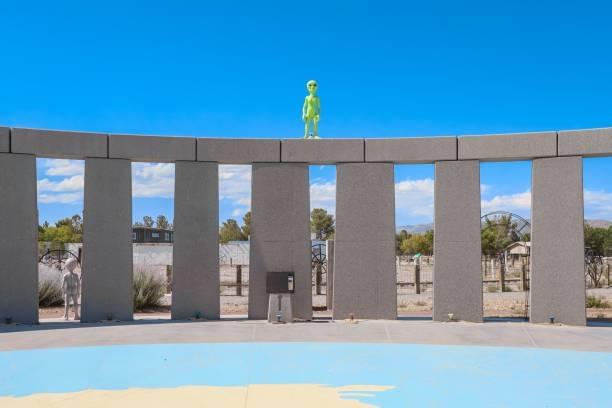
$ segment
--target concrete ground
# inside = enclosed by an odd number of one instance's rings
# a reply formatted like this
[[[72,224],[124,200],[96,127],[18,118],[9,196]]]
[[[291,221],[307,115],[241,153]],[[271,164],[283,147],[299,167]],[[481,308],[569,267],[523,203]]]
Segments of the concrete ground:
[[[612,323],[602,323],[585,327],[576,327],[556,325],[539,325],[515,321],[497,321],[482,323],[441,323],[423,319],[401,319],[393,321],[361,321],[353,323],[323,319],[308,322],[279,325],[233,317],[216,321],[172,321],[163,319],[159,316],[150,316],[149,318],[127,322],[84,324],[76,322],[65,322],[59,319],[49,319],[38,325],[0,325],[0,351],[81,346],[135,344],[173,343],[240,342],[323,342],[346,343],[389,343],[490,346],[569,349],[574,350],[612,352]]]

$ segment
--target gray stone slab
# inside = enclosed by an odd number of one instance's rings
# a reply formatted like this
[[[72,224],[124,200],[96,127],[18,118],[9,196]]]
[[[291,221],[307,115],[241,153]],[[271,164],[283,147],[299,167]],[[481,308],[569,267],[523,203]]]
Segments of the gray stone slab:
[[[439,321],[448,321],[448,313],[453,313],[455,319],[481,323],[483,315],[483,301],[481,263],[480,198],[480,170],[478,161],[443,161],[435,163],[434,226],[434,256],[435,262],[433,280],[433,319]]]
[[[14,153],[20,153],[31,154],[40,157],[71,159],[100,158],[106,158],[108,153],[107,149],[108,139],[107,134],[63,131],[11,128],[11,151]]]
[[[250,247],[249,286],[249,319],[267,319],[268,297],[266,293],[266,272],[295,272],[295,280],[294,317],[311,320],[312,315],[311,249],[310,236],[309,170],[307,164],[291,164],[287,163],[267,164],[253,164],[252,181],[252,213]]]
[[[558,132],[558,156],[564,156],[578,155],[583,156],[612,156],[612,128],[602,128],[600,129],[593,129],[566,131],[562,131]]]
[[[346,319],[352,313],[355,318],[382,319],[395,319],[397,315],[397,299],[395,257],[395,217],[394,166],[390,163],[368,163],[354,164],[338,164],[337,169],[336,229],[334,246],[333,319]]]
[[[421,163],[426,163],[441,160],[457,160],[457,137],[428,137],[420,138],[414,137],[412,138],[382,139],[365,139],[365,156],[367,162]]]
[[[133,305],[132,284],[133,280],[132,237],[132,196],[131,161],[116,159],[91,159],[85,160],[84,215],[84,224],[82,274],[82,305],[81,321],[86,322],[94,322],[110,318],[124,321],[133,319]]]
[[[218,165],[214,163],[185,162],[177,162],[175,166],[175,203],[172,296],[172,319],[186,319],[198,316],[208,319],[220,319],[220,281],[218,244],[219,212]]]
[[[225,138],[197,138],[197,160],[202,161],[215,162],[223,164],[240,164],[263,163],[275,163],[280,162],[280,155],[281,144],[280,140],[268,139],[247,139]]]
[[[195,161],[196,157],[196,139],[188,137],[171,137],[149,136],[125,135],[109,135],[109,158],[129,159],[133,161],[146,162],[173,162],[181,160],[184,161]]]
[[[532,204],[530,308],[530,321],[534,323],[548,322],[549,317],[554,316],[556,322],[571,325],[586,325],[584,258],[584,237],[583,226],[584,220],[582,175],[583,169],[581,157],[563,157],[533,160],[532,181]]]
[[[458,138],[458,160],[464,160],[473,159],[485,161],[527,160],[542,157],[555,157],[557,154],[557,139],[556,132],[539,132],[535,133],[506,134],[492,135],[470,136],[462,136]]]
[[[296,162],[318,164],[338,163],[349,162],[364,162],[364,139],[288,139],[281,142],[281,162]]]
[[[0,127],[0,153],[5,152],[9,152],[10,150],[10,129],[5,127]]]
[[[0,153],[0,223],[1,227],[0,244],[0,313],[1,324],[10,318],[13,322],[30,324],[38,322],[38,276],[37,253],[38,249],[37,240],[38,226],[36,175],[36,163],[35,156],[4,153]]]

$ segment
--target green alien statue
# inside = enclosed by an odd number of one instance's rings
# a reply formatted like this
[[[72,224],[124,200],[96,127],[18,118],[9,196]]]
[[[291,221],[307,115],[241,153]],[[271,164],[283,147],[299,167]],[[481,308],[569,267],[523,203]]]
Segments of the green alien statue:
[[[320,100],[318,96],[316,96],[317,86],[317,82],[313,80],[308,81],[306,86],[309,93],[305,98],[302,113],[302,119],[305,123],[304,139],[315,137],[315,139],[319,139],[318,130],[318,123],[320,119]],[[309,130],[311,131],[309,136]]]

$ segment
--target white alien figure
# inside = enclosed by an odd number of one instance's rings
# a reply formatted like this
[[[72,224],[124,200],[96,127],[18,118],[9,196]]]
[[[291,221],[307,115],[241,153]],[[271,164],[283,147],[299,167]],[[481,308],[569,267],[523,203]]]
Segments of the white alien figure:
[[[64,320],[69,320],[68,312],[71,299],[72,300],[75,320],[80,320],[78,308],[78,300],[80,293],[80,288],[81,284],[79,276],[74,271],[77,265],[76,259],[70,257],[65,264],[65,268],[67,271],[62,278],[62,290],[64,295],[65,309]]]

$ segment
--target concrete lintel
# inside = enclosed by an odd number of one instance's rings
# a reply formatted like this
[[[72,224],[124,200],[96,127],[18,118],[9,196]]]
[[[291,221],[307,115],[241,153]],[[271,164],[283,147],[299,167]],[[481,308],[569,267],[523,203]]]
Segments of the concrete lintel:
[[[246,139],[224,138],[197,138],[197,161],[216,162],[222,164],[241,164],[264,163],[276,163],[280,162],[281,141],[274,139]]]
[[[196,139],[189,137],[171,137],[151,136],[129,135],[109,135],[109,158],[126,159],[141,162],[161,162],[192,161],[196,161]]]
[[[565,131],[558,132],[558,156],[574,156],[578,155],[587,157],[590,156],[594,157],[599,156],[612,156],[612,128],[603,128],[599,129],[592,129]]]
[[[10,129],[5,127],[0,127],[0,152],[9,152],[10,150]]]
[[[16,153],[32,154],[38,157],[44,157],[66,159],[107,158],[108,138],[107,134],[64,131],[31,129],[17,128],[11,128],[11,152]]]
[[[557,154],[557,136],[556,132],[535,132],[533,133],[501,134],[495,135],[461,136],[458,139],[458,159],[461,160],[500,161],[521,160],[527,160],[544,157],[555,157]]]
[[[364,139],[288,139],[282,141],[281,158],[281,162],[297,162],[317,164],[329,164],[347,162],[364,162]]]
[[[406,163],[428,163],[441,160],[457,160],[457,137],[412,137],[410,138],[384,139],[365,139],[365,158],[366,162],[383,162]]]

